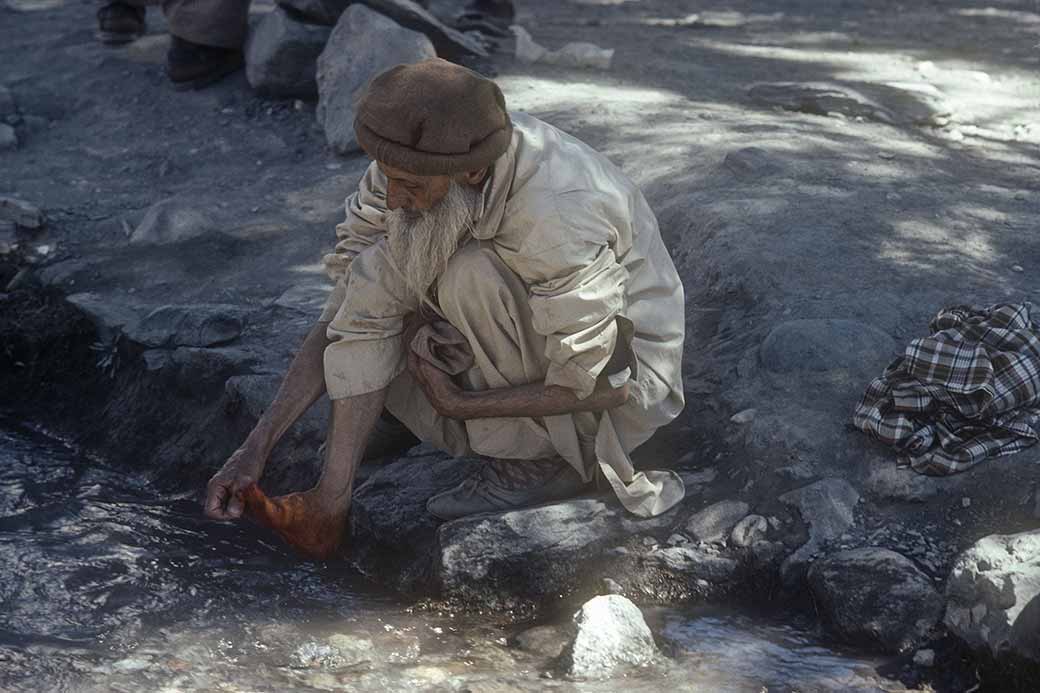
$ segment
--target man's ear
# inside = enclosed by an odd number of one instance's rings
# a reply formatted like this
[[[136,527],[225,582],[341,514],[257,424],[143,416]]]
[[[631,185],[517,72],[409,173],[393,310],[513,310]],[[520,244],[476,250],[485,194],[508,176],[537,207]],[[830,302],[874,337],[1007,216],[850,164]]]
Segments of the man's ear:
[[[477,170],[464,173],[460,175],[460,182],[471,185],[478,185],[484,181],[487,176],[490,167],[484,167]]]

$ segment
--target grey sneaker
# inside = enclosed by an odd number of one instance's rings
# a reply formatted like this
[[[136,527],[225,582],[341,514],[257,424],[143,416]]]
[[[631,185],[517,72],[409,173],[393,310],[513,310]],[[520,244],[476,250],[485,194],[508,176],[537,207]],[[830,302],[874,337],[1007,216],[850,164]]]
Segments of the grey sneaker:
[[[431,497],[427,503],[427,510],[438,519],[451,520],[478,513],[501,512],[569,498],[581,493],[587,486],[578,473],[561,458],[537,460],[516,460],[488,459],[478,472],[454,488]]]

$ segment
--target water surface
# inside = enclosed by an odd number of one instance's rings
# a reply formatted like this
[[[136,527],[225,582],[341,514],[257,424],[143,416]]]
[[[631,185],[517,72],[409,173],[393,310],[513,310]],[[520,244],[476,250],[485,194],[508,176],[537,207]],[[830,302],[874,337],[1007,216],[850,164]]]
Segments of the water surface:
[[[876,662],[823,647],[806,630],[737,613],[704,610],[648,609],[646,613],[666,655],[620,682],[569,682],[550,677],[551,655],[516,648],[513,637],[526,626],[424,611],[380,590],[337,565],[301,562],[264,534],[245,525],[206,522],[193,496],[156,496],[144,476],[82,455],[61,441],[0,418],[0,691],[351,691],[389,693],[396,691],[527,691],[548,690],[655,692],[662,691],[870,691],[902,688],[874,673]]]

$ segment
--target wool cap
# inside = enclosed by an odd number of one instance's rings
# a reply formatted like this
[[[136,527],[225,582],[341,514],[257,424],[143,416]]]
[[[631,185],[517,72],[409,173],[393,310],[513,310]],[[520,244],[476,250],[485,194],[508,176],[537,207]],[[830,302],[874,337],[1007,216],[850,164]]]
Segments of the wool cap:
[[[354,127],[358,143],[371,158],[416,175],[450,175],[481,169],[494,163],[507,149],[511,140],[512,124],[507,113],[503,94],[495,83],[468,69],[439,58],[435,58],[416,63],[396,66],[374,77],[358,102]]]

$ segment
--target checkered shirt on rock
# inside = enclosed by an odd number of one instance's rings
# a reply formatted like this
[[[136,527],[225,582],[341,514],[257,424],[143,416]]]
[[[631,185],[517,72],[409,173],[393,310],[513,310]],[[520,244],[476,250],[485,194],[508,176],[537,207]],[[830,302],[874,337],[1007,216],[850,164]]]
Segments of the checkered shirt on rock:
[[[1040,324],[1031,321],[1031,303],[1017,304],[999,304],[986,308],[959,306],[943,309],[930,323],[931,336],[911,341],[902,357],[893,362],[880,377],[871,382],[853,415],[853,425],[880,441],[898,449],[901,460],[920,473],[942,475],[964,471],[986,458],[1011,454],[1032,446],[1040,436]]]

